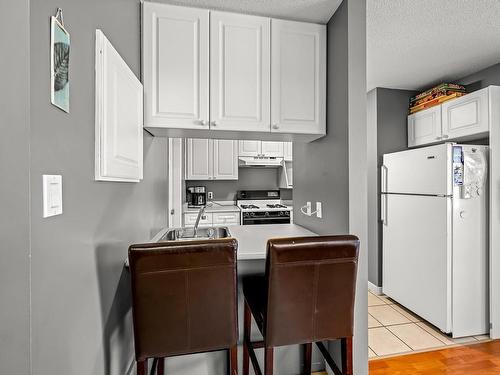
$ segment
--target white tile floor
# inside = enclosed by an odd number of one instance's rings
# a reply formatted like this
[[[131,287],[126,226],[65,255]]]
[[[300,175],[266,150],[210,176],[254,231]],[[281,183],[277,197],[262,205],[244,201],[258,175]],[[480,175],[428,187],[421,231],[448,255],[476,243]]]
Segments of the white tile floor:
[[[452,345],[457,345],[481,341],[489,340],[489,336],[485,335],[455,339],[445,335],[436,328],[419,317],[385,296],[378,296],[369,291],[368,294],[369,357],[372,359],[383,356],[392,356],[415,351],[421,351],[438,349]]]

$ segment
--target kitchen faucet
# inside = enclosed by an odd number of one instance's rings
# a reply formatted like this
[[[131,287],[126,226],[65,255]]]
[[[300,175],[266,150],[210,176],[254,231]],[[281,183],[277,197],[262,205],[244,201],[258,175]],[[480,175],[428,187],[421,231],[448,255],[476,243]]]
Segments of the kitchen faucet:
[[[198,236],[197,235],[197,232],[200,220],[204,213],[207,206],[208,205],[204,205],[200,207],[196,221],[194,225],[193,232],[194,230],[194,237]]]

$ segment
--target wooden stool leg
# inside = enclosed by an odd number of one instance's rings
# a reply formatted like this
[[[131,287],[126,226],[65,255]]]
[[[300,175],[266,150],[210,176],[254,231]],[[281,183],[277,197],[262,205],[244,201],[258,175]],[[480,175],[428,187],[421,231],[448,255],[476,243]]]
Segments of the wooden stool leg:
[[[237,345],[236,345],[227,350],[227,374],[230,375],[237,375],[238,373],[237,366],[238,368],[237,359]]]
[[[243,375],[249,375],[249,350],[248,345],[250,341],[251,329],[251,312],[247,302],[245,300],[244,307],[244,329],[243,352]]]
[[[157,371],[157,375],[164,375],[164,358],[158,358],[158,364]]]
[[[353,348],[352,337],[349,337],[341,339],[341,345],[342,367],[342,373],[345,375],[352,375],[353,373]]]
[[[143,360],[141,361],[137,361],[136,365],[137,369],[137,375],[147,375],[147,360]]]
[[[311,375],[312,355],[312,343],[308,343],[303,345],[304,349],[304,358],[303,356],[304,361],[303,374],[306,375]]]
[[[263,350],[265,350],[265,368],[264,375],[272,375],[273,373],[273,347],[267,347]]]

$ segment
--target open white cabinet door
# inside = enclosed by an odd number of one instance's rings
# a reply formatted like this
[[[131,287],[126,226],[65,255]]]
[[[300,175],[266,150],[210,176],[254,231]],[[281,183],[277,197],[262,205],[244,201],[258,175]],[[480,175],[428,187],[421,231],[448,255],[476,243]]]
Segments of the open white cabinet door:
[[[95,180],[102,181],[139,182],[143,177],[143,86],[108,40],[101,30],[96,30],[96,41],[95,72],[96,76],[95,129]]]

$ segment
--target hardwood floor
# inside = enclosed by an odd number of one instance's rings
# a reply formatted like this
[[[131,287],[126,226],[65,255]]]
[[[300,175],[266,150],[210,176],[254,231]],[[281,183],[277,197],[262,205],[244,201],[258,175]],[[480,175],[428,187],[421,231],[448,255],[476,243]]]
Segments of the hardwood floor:
[[[370,360],[369,365],[369,375],[437,375],[441,374],[452,375],[487,375],[500,374],[500,340],[433,351],[394,357],[385,359]]]

